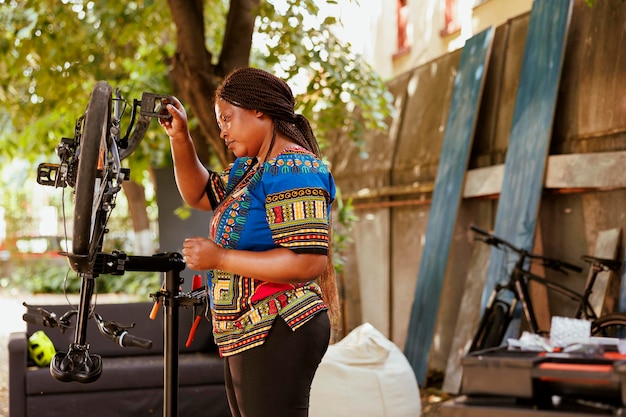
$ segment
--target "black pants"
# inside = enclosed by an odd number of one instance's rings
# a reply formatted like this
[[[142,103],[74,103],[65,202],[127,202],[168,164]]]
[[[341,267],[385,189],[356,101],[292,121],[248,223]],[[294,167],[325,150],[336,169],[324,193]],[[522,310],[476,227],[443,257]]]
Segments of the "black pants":
[[[294,332],[279,316],[275,321],[265,343],[262,345],[225,358],[225,377],[228,399],[233,417],[308,417],[310,389],[314,375],[328,346],[330,337],[330,326],[327,314],[324,310]]]

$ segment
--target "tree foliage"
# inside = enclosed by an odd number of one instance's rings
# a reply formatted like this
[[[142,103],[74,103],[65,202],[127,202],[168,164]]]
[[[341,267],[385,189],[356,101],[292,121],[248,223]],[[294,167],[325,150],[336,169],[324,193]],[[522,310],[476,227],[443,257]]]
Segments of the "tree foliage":
[[[143,91],[174,94],[181,98],[191,118],[190,125],[199,156],[206,165],[219,170],[233,159],[219,136],[214,114],[213,91],[227,73],[238,67],[251,65],[269,70],[286,79],[296,89],[297,111],[308,117],[322,145],[339,131],[349,135],[358,143],[364,130],[385,128],[384,122],[392,110],[391,97],[383,82],[367,64],[349,50],[351,46],[334,37],[333,29],[339,22],[331,14],[323,16],[328,6],[338,5],[337,0],[119,0],[115,2],[100,2],[93,0],[0,0],[0,109],[0,163],[4,168],[15,157],[34,163],[43,160],[55,163],[54,150],[62,137],[72,137],[76,120],[85,110],[91,90],[97,81],[104,80],[120,90],[127,100],[139,99]],[[150,168],[170,163],[168,142],[158,125],[154,123],[139,148],[130,159],[134,181],[141,184]],[[2,176],[0,184],[5,194],[20,183]],[[147,218],[145,202],[129,201],[129,209],[136,214],[138,209]],[[350,213],[349,203],[341,212]]]
[[[26,0],[0,2],[0,51],[5,58],[0,65],[0,100],[5,117],[2,121],[0,141],[3,147],[2,158],[10,159],[18,156],[32,161],[44,155],[50,155],[61,137],[71,136],[76,119],[84,112],[92,88],[97,80],[106,80],[122,90],[123,94],[131,99],[144,90],[164,89],[167,85],[165,58],[173,52],[175,45],[173,37],[174,28],[168,13],[163,13],[163,1],[84,2],[80,0],[46,1]]]
[[[334,37],[331,29],[338,21],[330,16],[317,23],[320,1],[308,0],[168,0],[121,0],[113,3],[81,0],[0,0],[0,50],[4,58],[0,65],[0,99],[2,110],[0,141],[3,151],[1,158],[26,157],[31,160],[50,154],[61,136],[71,135],[76,118],[83,112],[91,89],[97,80],[105,80],[119,88],[127,99],[139,98],[143,90],[179,94],[194,117],[199,150],[204,162],[224,165],[230,158],[217,133],[211,102],[214,88],[228,72],[236,67],[250,64],[276,72],[290,80],[299,80],[305,87],[298,94],[299,110],[309,117],[322,141],[330,129],[345,129],[358,137],[363,128],[380,127],[391,108],[382,80],[358,57],[349,52],[350,47]],[[167,162],[167,147],[161,132],[154,126],[138,155],[133,157],[133,163],[154,166]],[[361,118],[348,117],[357,107],[362,114]]]

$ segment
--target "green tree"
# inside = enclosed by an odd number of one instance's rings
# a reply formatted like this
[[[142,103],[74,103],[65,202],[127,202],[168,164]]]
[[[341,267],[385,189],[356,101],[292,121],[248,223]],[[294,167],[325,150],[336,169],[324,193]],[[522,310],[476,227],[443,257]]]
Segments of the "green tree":
[[[167,0],[121,0],[113,3],[83,0],[0,0],[0,51],[4,57],[0,65],[0,145],[3,150],[0,163],[17,156],[36,161],[43,155],[49,156],[61,137],[71,135],[76,118],[83,112],[91,89],[97,80],[105,80],[119,88],[126,99],[139,98],[142,91],[172,93],[180,97],[192,117],[193,136],[201,159],[208,167],[221,168],[233,159],[219,138],[212,100],[214,90],[226,74],[236,67],[252,65],[274,71],[288,80],[305,80],[305,86],[297,98],[298,110],[309,118],[322,144],[330,131],[345,130],[357,140],[364,129],[385,128],[384,121],[391,110],[391,100],[383,82],[369,66],[333,35],[332,28],[341,23],[331,16],[316,20],[322,13],[319,4],[336,5],[336,0]],[[139,150],[130,158],[133,165],[134,181],[124,186],[136,232],[147,226],[145,199],[140,178],[146,178],[143,171],[169,162],[167,142],[157,126],[153,124]]]

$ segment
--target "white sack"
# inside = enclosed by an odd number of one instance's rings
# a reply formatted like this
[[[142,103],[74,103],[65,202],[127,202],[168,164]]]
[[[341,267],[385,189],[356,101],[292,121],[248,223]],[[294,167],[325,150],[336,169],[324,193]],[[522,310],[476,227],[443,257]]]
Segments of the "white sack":
[[[336,344],[330,345],[318,369],[312,385],[309,417],[419,417],[421,413],[421,405],[419,389],[415,375],[407,359],[397,346],[384,336],[369,323],[365,323],[352,331],[343,339]]]

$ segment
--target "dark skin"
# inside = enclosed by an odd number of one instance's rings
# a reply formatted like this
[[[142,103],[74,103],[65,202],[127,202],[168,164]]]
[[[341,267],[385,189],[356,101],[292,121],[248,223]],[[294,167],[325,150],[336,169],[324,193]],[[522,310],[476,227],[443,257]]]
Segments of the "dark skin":
[[[293,284],[309,281],[318,277],[324,272],[327,262],[327,256],[316,254],[298,254],[286,248],[277,248],[261,252],[226,249],[219,246],[211,240],[204,237],[191,237],[184,241],[182,253],[189,268],[195,270],[217,269],[269,282],[284,284]],[[168,112],[172,115],[172,119],[159,119],[159,122],[170,138],[176,180],[179,191],[185,202],[195,209],[212,210],[205,189],[208,179],[208,173],[198,158],[189,132],[187,115],[179,99],[173,98],[173,103],[167,105]],[[274,123],[271,117],[260,111],[241,108],[222,100],[217,100],[215,107],[216,117],[221,130],[221,137],[232,152],[238,157],[257,157],[262,164],[269,150],[274,127]],[[296,143],[278,132],[268,158],[273,158],[286,148]]]

